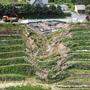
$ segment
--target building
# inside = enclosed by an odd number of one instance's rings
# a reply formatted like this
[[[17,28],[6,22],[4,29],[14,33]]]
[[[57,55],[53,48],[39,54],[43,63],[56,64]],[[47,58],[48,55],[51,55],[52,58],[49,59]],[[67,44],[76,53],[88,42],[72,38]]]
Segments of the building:
[[[84,0],[76,0],[75,11],[76,12],[80,14],[84,14],[85,12],[86,6],[85,8]]]
[[[32,5],[36,5],[34,6],[38,5],[42,5],[41,6],[48,4],[48,0],[28,0],[28,3]]]
[[[85,12],[85,7],[86,9],[85,5],[75,5],[75,12],[79,13],[80,14],[84,14]]]

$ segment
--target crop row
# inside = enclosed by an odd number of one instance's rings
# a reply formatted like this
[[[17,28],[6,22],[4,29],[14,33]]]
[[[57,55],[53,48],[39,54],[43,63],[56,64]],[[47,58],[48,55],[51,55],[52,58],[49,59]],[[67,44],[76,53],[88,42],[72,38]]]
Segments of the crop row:
[[[90,46],[72,46],[74,47],[70,47],[72,51],[79,50],[90,50]]]
[[[25,56],[25,52],[19,51],[17,52],[11,52],[7,53],[9,52],[5,53],[7,52],[3,53],[0,53],[0,59],[10,58],[15,57]]]
[[[26,63],[25,58],[26,57],[20,57],[18,58],[14,58],[2,59],[0,61],[0,66],[11,65],[19,64],[22,63]]]
[[[88,29],[73,29],[69,31],[73,32],[89,32],[90,30]]]
[[[5,34],[11,35],[14,34],[20,34],[19,31],[15,31],[14,29],[14,31],[8,30],[3,30],[5,31],[0,31],[0,35]]]
[[[21,36],[20,35],[14,36],[16,35],[13,35],[9,36],[0,36],[0,40],[10,40],[17,39],[21,39]]]
[[[7,52],[20,51],[24,51],[25,47],[24,49],[24,45],[20,45],[16,44],[18,45],[13,45],[9,46],[11,45],[5,46],[0,46],[0,53],[3,52]]]
[[[5,88],[5,90],[52,90],[50,89],[44,89],[44,88],[40,86],[35,86],[27,85],[25,86],[19,86],[13,87]]]
[[[70,59],[76,58],[77,59],[81,59],[79,58],[84,59],[90,59],[90,53],[70,53],[70,57],[71,55]]]
[[[90,42],[77,42],[69,41],[64,43],[68,46],[76,46],[74,45],[81,46],[89,46],[90,44]]]
[[[2,66],[0,66],[0,74],[16,74],[29,75],[33,75],[34,73],[34,67],[29,64],[16,64],[16,65]]]
[[[17,39],[13,40],[0,40],[0,45],[10,45],[15,44],[13,45],[18,44],[23,44],[23,40],[21,39]]]
[[[90,70],[90,65],[88,64],[76,63],[77,64],[72,64],[69,68],[82,69],[86,70]]]
[[[0,81],[14,81],[25,80],[26,77],[24,75],[14,74],[2,74],[4,75],[0,75]]]

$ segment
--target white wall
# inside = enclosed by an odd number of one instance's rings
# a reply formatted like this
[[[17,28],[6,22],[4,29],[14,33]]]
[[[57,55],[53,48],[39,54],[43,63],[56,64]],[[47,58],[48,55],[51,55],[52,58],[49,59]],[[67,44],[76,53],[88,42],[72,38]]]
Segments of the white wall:
[[[78,12],[78,10],[85,10],[85,5],[75,5],[75,11]]]

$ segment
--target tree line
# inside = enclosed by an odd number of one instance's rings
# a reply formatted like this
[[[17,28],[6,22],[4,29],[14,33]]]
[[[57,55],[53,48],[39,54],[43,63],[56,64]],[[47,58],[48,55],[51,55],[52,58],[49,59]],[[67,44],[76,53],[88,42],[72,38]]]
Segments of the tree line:
[[[64,11],[62,11],[60,6],[57,6],[57,7],[53,5],[51,5],[48,7],[49,6],[44,6],[42,7],[38,5],[37,6],[33,6],[29,4],[25,4],[11,5],[13,4],[4,5],[0,4],[0,17],[2,18],[4,15],[13,16],[16,14],[18,17],[23,18],[61,18],[66,16],[70,14],[66,14],[62,12]]]

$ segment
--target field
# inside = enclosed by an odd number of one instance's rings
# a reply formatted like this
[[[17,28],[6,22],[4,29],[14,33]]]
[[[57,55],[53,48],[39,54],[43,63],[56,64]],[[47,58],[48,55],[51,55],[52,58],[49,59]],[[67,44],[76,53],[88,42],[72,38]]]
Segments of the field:
[[[89,28],[84,28],[80,27],[71,29],[67,31],[68,30],[60,30],[54,33],[50,34],[50,36],[45,36],[38,34],[32,30],[23,25],[5,24],[0,24],[0,81],[20,81],[25,80],[25,81],[30,78],[34,79],[39,82],[36,83],[40,84],[41,83],[43,87],[45,85],[41,82],[43,81],[45,84],[50,85],[47,83],[49,83],[56,88],[63,90],[72,90],[72,88],[76,90],[89,90],[90,86],[90,36],[90,32]],[[68,68],[64,69],[62,69],[63,65],[60,67],[56,68],[57,64],[57,62],[61,62],[62,58],[61,56],[63,51],[59,53],[58,54],[58,49],[61,49],[64,48],[59,46],[62,44],[66,47],[70,49],[67,53],[68,54],[67,59],[64,65],[68,65]],[[27,86],[18,87],[14,88],[15,87],[6,88],[6,90],[44,90],[40,87],[33,87],[29,85]],[[49,73],[48,74],[47,78],[43,79],[42,79],[45,73],[43,75],[43,70],[48,70]],[[54,37],[57,38],[59,43],[57,45],[53,39]],[[48,45],[50,46],[51,44],[51,48],[46,54],[45,50],[46,51]],[[37,75],[36,72],[40,73],[41,76]],[[28,34],[28,38],[25,36],[27,32]],[[38,51],[38,54],[35,53]],[[57,46],[58,47],[60,48],[57,49]],[[62,54],[66,54],[65,52]],[[67,33],[68,31],[68,35]],[[60,39],[60,43],[59,41]]]
[[[25,80],[26,77],[30,76],[33,72],[32,73],[33,69],[30,64],[27,63],[27,56],[25,50],[26,50],[26,46],[23,39],[22,40],[22,35],[19,33],[23,31],[21,31],[16,28],[18,28],[18,24],[17,26],[7,24],[5,25],[1,25],[0,23],[0,79],[1,81],[5,81],[20,80]],[[14,29],[11,28],[13,27]],[[11,27],[8,27],[9,26]]]
[[[48,90],[46,89],[41,88],[43,87],[38,86],[34,87],[27,85],[28,86],[16,87],[12,87],[5,89],[8,90]]]
[[[63,41],[66,45],[66,46],[70,48],[69,56],[68,60],[68,64],[71,66],[68,68],[68,70],[72,75],[61,82],[60,83],[59,82],[57,86],[59,87],[61,86],[58,85],[64,85],[62,86],[61,87],[65,87],[69,88],[68,87],[72,88],[76,88],[78,89],[79,87],[79,90],[84,90],[82,89],[87,90],[90,88],[90,31],[89,29],[85,29],[77,28],[79,29],[74,29],[70,30],[70,33],[72,33],[72,37],[70,38],[64,38]]]
[[[13,0],[0,0],[0,3],[5,4],[11,4]],[[22,4],[26,3],[26,0],[18,0],[17,3],[19,4],[23,3]]]

